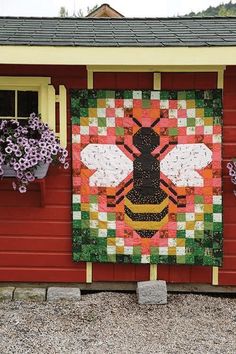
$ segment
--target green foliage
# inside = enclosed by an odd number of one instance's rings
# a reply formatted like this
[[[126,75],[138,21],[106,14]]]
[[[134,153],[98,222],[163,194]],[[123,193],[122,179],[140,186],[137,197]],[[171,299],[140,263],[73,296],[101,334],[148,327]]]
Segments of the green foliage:
[[[76,12],[78,13],[74,13],[73,16],[74,17],[84,17],[88,15],[97,9],[99,6],[97,4],[92,7],[87,6],[86,14],[85,15],[82,9],[80,9]],[[59,11],[59,16],[62,17],[72,17],[68,15],[68,11],[65,6],[62,6]]]
[[[215,7],[210,6],[207,9],[200,12],[194,13],[196,12],[191,12],[184,16],[192,17],[196,16],[197,17],[218,17],[216,16],[227,17],[236,16],[236,4],[232,3],[232,1],[228,2],[230,3],[225,4],[221,4]]]
[[[61,17],[68,17],[68,11],[63,5],[61,8],[60,6],[59,15]]]
[[[97,4],[95,5],[94,6],[90,8],[91,7],[87,6],[87,15],[91,13],[96,10],[99,6]]]

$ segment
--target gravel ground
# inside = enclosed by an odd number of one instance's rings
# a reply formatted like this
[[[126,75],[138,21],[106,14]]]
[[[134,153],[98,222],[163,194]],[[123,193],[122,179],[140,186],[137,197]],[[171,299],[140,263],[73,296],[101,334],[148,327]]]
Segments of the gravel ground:
[[[168,295],[168,305],[137,305],[136,294],[112,293],[102,293],[83,295],[81,302],[70,302],[66,301],[37,303],[16,301],[0,303],[0,354],[53,354],[108,353],[116,354],[127,353],[144,353],[179,354],[184,353],[205,354],[209,353],[230,354],[236,353],[236,298],[231,298],[192,294]]]

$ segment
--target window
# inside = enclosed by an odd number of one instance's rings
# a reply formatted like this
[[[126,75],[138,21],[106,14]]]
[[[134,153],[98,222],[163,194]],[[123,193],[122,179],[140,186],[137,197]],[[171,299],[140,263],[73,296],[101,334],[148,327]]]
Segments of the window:
[[[43,121],[48,124],[51,129],[56,133],[61,142],[62,146],[66,147],[67,139],[67,93],[64,85],[59,85],[59,94],[56,96],[55,89],[51,83],[51,77],[14,77],[0,76],[0,119],[17,119],[23,123],[24,119],[28,118],[31,113],[40,114]],[[59,120],[56,130],[56,102],[58,106]]]
[[[32,91],[10,90],[0,90],[0,118],[25,118],[29,117],[30,113],[38,113],[38,91]]]
[[[27,119],[31,113],[41,114],[43,120],[47,121],[48,111],[48,95],[50,83],[50,78],[46,77],[0,77],[0,119]]]

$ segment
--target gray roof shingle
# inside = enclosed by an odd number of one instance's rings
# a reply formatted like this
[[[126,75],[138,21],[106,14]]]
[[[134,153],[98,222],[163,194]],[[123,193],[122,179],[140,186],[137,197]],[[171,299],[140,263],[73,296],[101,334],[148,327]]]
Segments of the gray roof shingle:
[[[106,47],[178,47],[221,46],[236,46],[236,17],[218,18],[214,17],[210,18],[187,17],[181,18],[115,18],[41,18],[19,17],[0,17],[0,45],[59,46]]]

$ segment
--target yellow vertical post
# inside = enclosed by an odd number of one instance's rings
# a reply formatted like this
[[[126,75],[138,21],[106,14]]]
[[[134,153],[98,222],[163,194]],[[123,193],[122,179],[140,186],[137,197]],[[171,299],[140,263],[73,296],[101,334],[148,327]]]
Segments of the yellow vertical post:
[[[89,89],[93,89],[93,72],[92,70],[88,70],[87,68],[87,88]]]
[[[212,269],[212,285],[218,285],[219,283],[219,268],[215,266],[213,266]],[[224,70],[218,70],[217,81],[217,88],[219,89],[223,89],[224,83]]]
[[[56,97],[55,94],[55,89],[53,85],[48,85],[47,90],[48,88],[48,94],[47,111],[47,122],[50,128],[55,132],[56,121],[55,108]]]
[[[93,277],[92,275],[93,271],[92,266],[92,262],[86,262],[86,283],[92,283]],[[87,69],[87,88],[89,89],[93,89],[93,71]]]
[[[212,285],[218,285],[219,283],[219,268],[215,266],[213,266],[212,269]]]
[[[220,69],[222,70],[218,70],[217,81],[217,88],[219,89],[223,89],[224,85],[224,69]]]
[[[153,89],[156,90],[160,90],[161,88],[161,73],[153,73]],[[150,280],[157,280],[157,264],[150,264]]]
[[[92,283],[92,262],[86,262],[86,283]]]
[[[49,100],[49,96],[51,93],[51,98],[52,100],[53,92],[53,86],[46,84],[48,85],[42,85],[40,86],[39,95],[39,112],[43,121],[43,122],[48,123],[48,119],[50,119],[48,109]],[[54,106],[55,104],[55,96],[54,98]],[[53,118],[55,122],[55,114]],[[48,87],[51,86],[51,87],[49,90]],[[52,127],[49,124],[50,128]],[[52,128],[53,130],[53,127]]]
[[[153,89],[156,90],[160,90],[161,88],[161,73],[154,73],[153,76]]]
[[[60,133],[60,141],[61,145],[65,148],[67,145],[67,94],[66,89],[64,85],[59,85],[59,113]]]
[[[157,280],[157,264],[150,264],[150,280]]]

